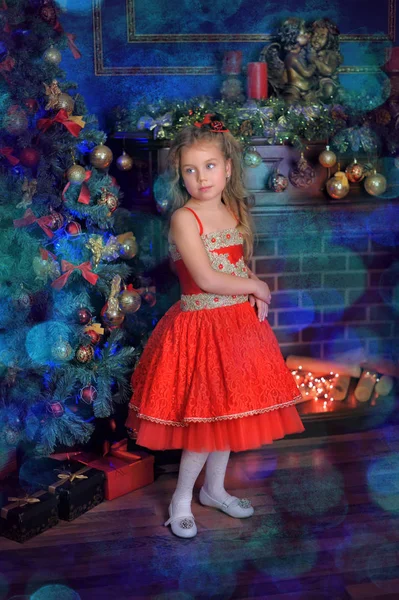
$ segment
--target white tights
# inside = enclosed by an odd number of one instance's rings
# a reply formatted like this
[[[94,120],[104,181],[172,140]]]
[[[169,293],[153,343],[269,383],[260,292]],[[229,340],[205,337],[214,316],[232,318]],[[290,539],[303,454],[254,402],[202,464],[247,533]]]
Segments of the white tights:
[[[205,491],[214,499],[223,503],[231,497],[224,488],[224,482],[227,465],[229,459],[230,451],[214,452],[209,453],[205,452],[201,453],[183,450],[180,465],[177,486],[172,498],[172,508],[174,516],[191,514],[191,504],[194,485],[205,463],[206,467],[204,486]]]

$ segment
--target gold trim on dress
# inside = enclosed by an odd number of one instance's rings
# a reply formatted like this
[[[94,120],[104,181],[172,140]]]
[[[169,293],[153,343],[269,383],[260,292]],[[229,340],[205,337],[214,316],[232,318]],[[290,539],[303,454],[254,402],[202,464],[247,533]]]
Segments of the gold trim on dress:
[[[182,311],[194,311],[198,310],[219,308],[233,305],[243,303],[248,301],[248,295],[218,295],[207,293],[199,293],[201,294],[187,295],[182,295],[180,305]]]
[[[160,419],[139,413],[139,407],[129,402],[129,410],[135,410],[138,418],[159,424],[180,427],[187,427],[191,424],[196,423],[203,423],[237,419],[243,417],[256,415],[287,407],[296,404],[302,400],[302,395],[300,394],[291,400],[281,404],[268,407],[231,415],[224,415],[216,417],[207,418],[195,417],[189,417],[184,419],[183,422],[169,421]]]
[[[220,249],[243,244],[243,234],[236,228],[231,228],[206,234],[200,234],[206,250],[209,252]],[[172,260],[176,261],[182,259],[175,243],[169,243],[169,249]]]

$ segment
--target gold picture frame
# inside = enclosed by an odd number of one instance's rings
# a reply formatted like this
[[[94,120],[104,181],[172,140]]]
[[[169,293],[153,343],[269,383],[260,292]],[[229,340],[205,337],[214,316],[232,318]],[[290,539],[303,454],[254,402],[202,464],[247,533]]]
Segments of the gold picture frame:
[[[104,66],[103,34],[102,25],[102,6],[103,0],[92,0],[94,56],[94,68],[96,76],[157,75],[216,75],[220,72],[216,66],[173,66],[169,67],[163,66]],[[270,34],[136,34],[135,0],[126,0],[127,30],[127,43],[213,43],[232,42],[236,43],[245,42],[270,42],[275,38]],[[341,42],[382,42],[395,40],[396,16],[396,0],[388,0],[387,34],[343,34],[339,37]],[[378,71],[378,67],[362,66],[343,66],[339,69],[339,73],[370,73]]]

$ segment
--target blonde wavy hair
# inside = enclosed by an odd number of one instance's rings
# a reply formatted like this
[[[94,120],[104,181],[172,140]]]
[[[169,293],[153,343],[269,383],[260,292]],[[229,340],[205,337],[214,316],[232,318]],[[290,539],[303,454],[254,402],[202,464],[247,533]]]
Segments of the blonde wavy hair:
[[[167,169],[170,188],[170,196],[173,200],[169,217],[178,209],[184,206],[190,197],[183,184],[180,168],[181,151],[183,147],[187,147],[202,142],[209,142],[217,144],[223,153],[225,160],[231,159],[231,175],[227,182],[222,194],[222,201],[226,206],[237,218],[239,222],[239,228],[244,237],[244,256],[247,261],[252,257],[254,241],[253,224],[250,212],[250,207],[243,181],[242,149],[239,143],[230,132],[217,132],[205,127],[188,126],[181,130],[173,140],[169,152]]]

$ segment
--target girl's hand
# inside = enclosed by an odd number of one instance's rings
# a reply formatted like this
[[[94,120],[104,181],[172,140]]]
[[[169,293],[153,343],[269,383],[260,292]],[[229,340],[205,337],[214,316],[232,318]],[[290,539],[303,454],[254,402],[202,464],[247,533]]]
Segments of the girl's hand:
[[[264,282],[258,279],[256,281],[256,290],[254,294],[255,298],[260,300],[268,304],[270,304],[271,300],[271,294],[269,286]]]
[[[256,307],[257,314],[260,322],[264,321],[268,316],[268,312],[269,308],[268,303],[265,302],[257,298],[253,295],[251,295],[253,294],[249,295],[249,299],[250,305],[253,307],[257,306]]]

